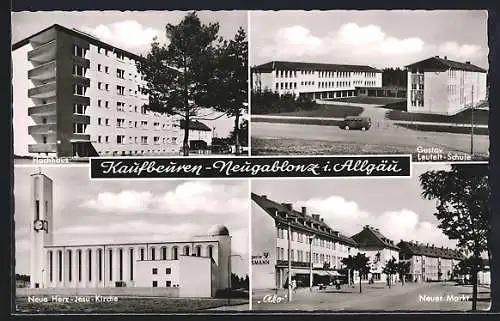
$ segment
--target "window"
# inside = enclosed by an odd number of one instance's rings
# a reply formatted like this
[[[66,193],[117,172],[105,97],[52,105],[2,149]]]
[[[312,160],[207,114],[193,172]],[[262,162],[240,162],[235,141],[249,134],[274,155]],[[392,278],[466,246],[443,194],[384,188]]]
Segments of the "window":
[[[107,66],[105,66],[105,73],[109,73],[109,67]]]
[[[117,144],[124,144],[125,142],[125,136],[123,135],[117,135]]]
[[[103,85],[102,82],[98,82],[98,89],[101,90],[103,89]]]
[[[160,144],[160,137],[156,136],[154,138],[154,144]]]
[[[156,254],[155,256],[156,252],[154,247],[152,248],[151,249],[151,260],[156,260]]]
[[[171,281],[166,281],[166,287],[171,287]]]
[[[109,101],[105,101],[105,107],[108,108],[109,108]]]
[[[84,124],[78,123],[74,123],[73,126],[73,133],[77,134],[81,134],[85,133],[86,125]]]
[[[125,89],[125,87],[121,86],[117,86],[117,94],[120,95],[124,95]]]
[[[101,143],[102,139],[102,137],[100,136],[98,136],[98,143]]]
[[[109,136],[105,136],[105,143],[108,143],[109,141]]]
[[[86,49],[83,48],[77,45],[74,45],[74,56],[85,58],[86,53]]]
[[[125,109],[125,103],[123,102],[117,102],[117,110],[119,111],[123,111],[124,113]]]
[[[157,269],[158,268],[152,268],[152,273],[153,275],[157,275],[158,274],[157,271],[158,273]]]
[[[117,69],[117,78],[124,79],[125,71],[121,69]]]
[[[100,73],[102,70],[102,65],[100,64],[99,63],[97,68]]]
[[[126,127],[124,126],[125,124],[125,119],[122,119],[118,118],[117,121],[117,127],[122,128]]]
[[[85,114],[85,106],[82,104],[74,104],[74,108],[73,113],[76,114]]]
[[[98,118],[98,125],[101,125],[101,118]]]
[[[98,107],[101,107],[102,105],[102,100],[98,100]]]
[[[109,249],[109,278],[110,282],[112,280],[113,264],[113,258],[112,253],[113,255],[112,249]]]
[[[109,84],[105,84],[105,90],[108,91],[109,91]]]
[[[77,65],[73,65],[73,75],[81,76],[85,76],[85,68],[82,66]]]
[[[105,125],[108,126],[109,126],[109,119],[106,118],[105,121]]]
[[[140,251],[140,260],[142,260],[143,262],[144,258],[144,248],[141,248]]]
[[[157,281],[153,281],[152,284],[153,287],[157,287],[158,283]]]
[[[85,87],[80,85],[76,85],[75,83],[74,87],[74,91],[73,94],[76,95],[82,96],[85,95]]]
[[[146,136],[141,136],[141,144],[146,145],[144,144],[148,144],[148,137]]]
[[[100,55],[103,51],[103,48],[99,47],[98,48],[98,52]]]
[[[116,58],[122,60],[124,59],[124,54],[120,52],[117,52],[116,54]]]
[[[166,274],[169,275],[171,274],[171,268],[166,268]]]

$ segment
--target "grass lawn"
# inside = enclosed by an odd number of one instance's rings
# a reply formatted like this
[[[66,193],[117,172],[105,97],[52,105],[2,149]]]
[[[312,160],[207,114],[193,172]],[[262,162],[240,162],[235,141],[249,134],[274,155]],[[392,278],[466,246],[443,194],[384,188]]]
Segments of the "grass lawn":
[[[452,116],[438,115],[418,113],[409,113],[404,111],[396,110],[391,110],[386,114],[386,118],[392,120],[410,121],[431,122],[453,123],[464,124],[470,124],[471,120],[471,115],[472,111],[469,109],[467,109],[458,114]],[[488,125],[488,110],[483,110],[475,109],[473,114],[475,124]]]
[[[429,125],[425,124],[425,125],[420,124],[416,125],[404,124],[395,124],[398,126],[413,130],[423,131],[438,132],[456,133],[463,134],[470,134],[471,132],[470,127],[459,127],[449,126]],[[489,131],[488,128],[474,128],[474,135],[489,135]]]
[[[290,119],[268,118],[260,118],[257,116],[252,116],[251,121],[254,122],[258,122],[281,123],[290,123],[297,124],[312,125],[335,126],[340,126],[341,122],[342,121],[332,119],[332,120],[307,119]]]
[[[228,299],[207,299],[185,298],[124,298],[118,297],[118,302],[109,302],[97,303],[93,302],[85,303],[28,303],[26,297],[16,297],[16,312],[19,313],[129,313],[133,312],[140,313],[161,313],[201,311],[207,309],[215,308],[223,306],[246,304],[249,300],[241,299],[231,299],[228,305]]]
[[[399,102],[402,101],[406,101],[406,98],[384,97],[359,96],[355,97],[341,98],[330,99],[328,100],[335,101],[353,103],[367,104],[382,105]]]
[[[291,112],[287,112],[270,114],[268,115],[286,116],[309,117],[315,117],[338,118],[343,118],[347,116],[358,116],[365,110],[361,107],[352,106],[334,105],[319,105],[316,109],[310,110],[306,110]]]
[[[294,139],[269,139],[257,138],[251,137],[252,149],[252,155],[263,155],[268,156],[275,155],[349,155],[392,154],[411,154],[415,162],[417,159],[416,146],[392,146],[372,144],[341,143],[325,141]],[[485,160],[483,155],[473,156],[473,160]],[[449,152],[456,153],[456,151],[441,148],[445,154]]]

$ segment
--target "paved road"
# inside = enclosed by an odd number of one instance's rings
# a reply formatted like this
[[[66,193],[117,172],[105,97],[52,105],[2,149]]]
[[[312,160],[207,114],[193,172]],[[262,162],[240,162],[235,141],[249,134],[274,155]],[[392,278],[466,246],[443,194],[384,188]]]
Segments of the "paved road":
[[[264,303],[262,299],[264,295],[272,292],[261,291],[253,294],[253,310],[269,310],[334,311],[356,311],[365,310],[398,311],[466,311],[471,310],[472,302],[463,299],[471,298],[472,287],[456,286],[450,283],[435,283],[413,284],[409,283],[404,286],[397,284],[389,288],[382,284],[369,285],[363,284],[363,293],[359,293],[359,287],[349,288],[344,288],[340,290],[330,289],[320,291],[314,290],[311,294],[307,288],[292,295],[292,302],[288,303],[284,299],[282,303]],[[487,310],[489,306],[489,288],[479,288],[479,295],[478,310]],[[282,291],[277,295],[284,298],[287,293]]]
[[[396,147],[400,146],[402,150],[407,151],[409,146],[416,151],[419,146],[426,148],[438,148],[443,149],[447,152],[457,152],[466,153],[470,152],[470,135],[449,133],[421,132],[399,127],[381,128],[374,127],[368,131],[346,131],[334,126],[307,125],[286,123],[253,122],[251,125],[251,136],[257,138],[288,139],[322,141],[343,144],[365,145],[364,144]],[[489,146],[489,141],[488,136],[482,135],[476,135],[474,138],[474,152],[480,154],[487,154]],[[253,149],[253,152],[258,154],[258,150]]]

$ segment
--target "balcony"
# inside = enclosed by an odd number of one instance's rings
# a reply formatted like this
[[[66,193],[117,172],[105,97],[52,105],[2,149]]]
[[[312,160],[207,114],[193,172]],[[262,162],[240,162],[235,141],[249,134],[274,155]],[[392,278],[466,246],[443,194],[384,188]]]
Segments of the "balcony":
[[[53,82],[49,83],[32,88],[28,89],[28,97],[31,98],[47,98],[56,96],[56,91],[57,85],[56,87],[56,82]]]
[[[86,134],[73,133],[71,137],[70,142],[90,142],[90,135]]]
[[[53,143],[49,144],[45,144],[39,143],[41,144],[29,144],[28,147],[28,152],[31,153],[55,153],[57,150],[57,144]]]
[[[85,68],[90,68],[90,60],[85,58],[76,56],[72,56],[72,59],[74,63]]]
[[[53,124],[43,124],[28,126],[28,131],[29,135],[35,135],[48,134],[55,133],[57,130],[57,126],[54,122]]]
[[[45,80],[53,78],[57,77],[56,76],[56,63],[57,62],[54,61],[47,63],[34,68],[28,71],[28,79],[41,80]]]
[[[74,84],[79,85],[85,87],[90,87],[90,79],[82,76],[74,75],[73,76]]]
[[[40,63],[45,63],[56,59],[56,40],[52,40],[28,52],[28,60]]]
[[[89,115],[77,114],[73,114],[72,117],[73,124],[74,123],[86,124],[86,125],[90,124],[90,117]]]
[[[55,115],[57,106],[56,103],[50,103],[52,104],[47,104],[29,107],[28,110],[28,116],[46,116]]]

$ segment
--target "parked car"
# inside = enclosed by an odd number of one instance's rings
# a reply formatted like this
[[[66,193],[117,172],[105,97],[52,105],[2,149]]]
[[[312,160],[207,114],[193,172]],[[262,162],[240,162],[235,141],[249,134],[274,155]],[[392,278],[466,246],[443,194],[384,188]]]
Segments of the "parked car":
[[[371,119],[368,117],[350,116],[346,116],[340,125],[340,129],[341,128],[345,130],[355,129],[362,130],[366,130],[370,129],[371,125]]]

